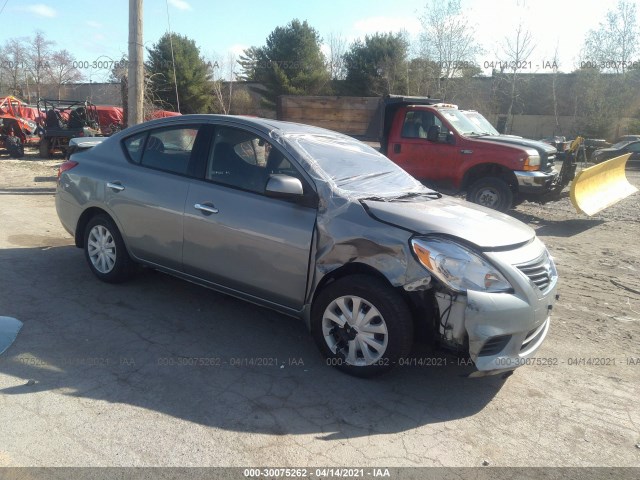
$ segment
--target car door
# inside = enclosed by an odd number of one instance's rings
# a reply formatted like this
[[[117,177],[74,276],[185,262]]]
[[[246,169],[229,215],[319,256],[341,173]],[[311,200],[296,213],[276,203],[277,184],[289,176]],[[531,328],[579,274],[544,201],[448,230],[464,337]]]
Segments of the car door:
[[[243,294],[295,309],[300,309],[304,303],[309,265],[311,244],[316,220],[316,206],[306,206],[299,202],[280,198],[271,198],[265,195],[265,186],[270,173],[284,173],[300,178],[307,194],[313,194],[311,186],[290,159],[282,151],[254,132],[236,127],[217,126],[201,180],[192,183],[187,196],[184,218],[183,262],[186,273]]]
[[[436,142],[427,140],[427,133],[430,126],[435,125],[440,127],[443,136],[449,132],[449,127],[440,120],[432,111],[407,110],[401,126],[400,131],[396,132],[397,140],[391,143],[389,149],[389,157],[414,177],[420,180],[439,185],[447,185],[451,184],[460,161],[459,147],[442,141]]]
[[[179,271],[182,267],[183,216],[191,176],[189,168],[193,157],[198,150],[196,146],[205,139],[197,140],[202,125],[182,124],[149,130],[124,139],[123,146],[130,162],[130,167],[110,176],[106,190],[106,202],[120,226],[131,254],[141,260]]]

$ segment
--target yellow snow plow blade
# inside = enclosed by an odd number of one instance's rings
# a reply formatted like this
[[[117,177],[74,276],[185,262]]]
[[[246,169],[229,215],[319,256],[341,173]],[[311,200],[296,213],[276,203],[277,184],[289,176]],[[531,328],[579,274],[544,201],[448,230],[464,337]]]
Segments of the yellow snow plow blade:
[[[628,182],[625,173],[626,163],[631,154],[625,154],[585,169],[577,173],[571,185],[570,194],[571,202],[579,213],[584,213],[591,216],[638,191],[635,187]]]

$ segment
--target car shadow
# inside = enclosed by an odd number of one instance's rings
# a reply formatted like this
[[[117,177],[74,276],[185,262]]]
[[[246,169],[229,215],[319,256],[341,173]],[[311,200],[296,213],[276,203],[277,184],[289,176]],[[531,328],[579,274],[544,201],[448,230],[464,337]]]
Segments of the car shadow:
[[[83,251],[72,246],[51,246],[44,241],[39,248],[0,249],[3,274],[0,278],[0,315],[15,317],[25,323],[14,344],[0,358],[0,370],[16,379],[19,384],[0,390],[1,395],[31,395],[43,391],[108,402],[116,409],[122,404],[143,408],[196,423],[229,430],[280,435],[311,433],[324,440],[408,431],[423,425],[468,417],[482,410],[507,381],[501,377],[465,378],[471,370],[454,360],[419,347],[406,365],[397,367],[392,373],[376,379],[354,379],[326,365],[302,322],[146,268],[127,284],[109,285],[95,279],[84,262]]]
[[[513,210],[509,212],[511,216],[527,224],[532,225],[535,229],[537,237],[571,237],[582,233],[600,225],[606,222],[602,219],[576,219],[552,220],[527,213]]]

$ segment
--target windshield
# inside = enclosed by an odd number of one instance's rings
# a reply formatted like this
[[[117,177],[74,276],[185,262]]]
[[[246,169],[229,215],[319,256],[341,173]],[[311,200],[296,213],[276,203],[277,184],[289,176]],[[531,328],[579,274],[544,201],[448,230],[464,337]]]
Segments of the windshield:
[[[439,110],[440,114],[445,118],[460,135],[481,135],[487,133],[480,126],[470,120],[462,111],[455,109],[448,109],[446,110]]]
[[[463,111],[462,113],[468,118],[470,122],[474,124],[480,133],[484,133],[490,135],[499,135],[499,133],[493,126],[486,118],[476,111]]]
[[[611,147],[609,148],[616,149],[620,149],[632,142],[628,141],[622,141],[615,144]]]
[[[336,188],[350,195],[354,195],[362,198],[370,196],[381,197],[396,197],[410,193],[426,193],[431,191],[387,158],[369,146],[361,142],[344,137],[337,137],[305,134],[305,135],[289,135],[290,140],[314,162],[319,174]]]

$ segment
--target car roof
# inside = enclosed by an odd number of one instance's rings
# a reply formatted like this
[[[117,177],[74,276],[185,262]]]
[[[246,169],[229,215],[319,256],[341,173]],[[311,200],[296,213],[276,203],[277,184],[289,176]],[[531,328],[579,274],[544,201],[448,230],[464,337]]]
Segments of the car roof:
[[[169,117],[148,121],[125,130],[132,133],[150,128],[189,123],[211,122],[211,121],[240,126],[257,128],[265,133],[269,133],[275,131],[281,135],[294,134],[307,134],[343,137],[345,136],[340,133],[318,127],[297,123],[283,121],[259,117],[235,115],[201,114],[191,114],[185,115]]]

